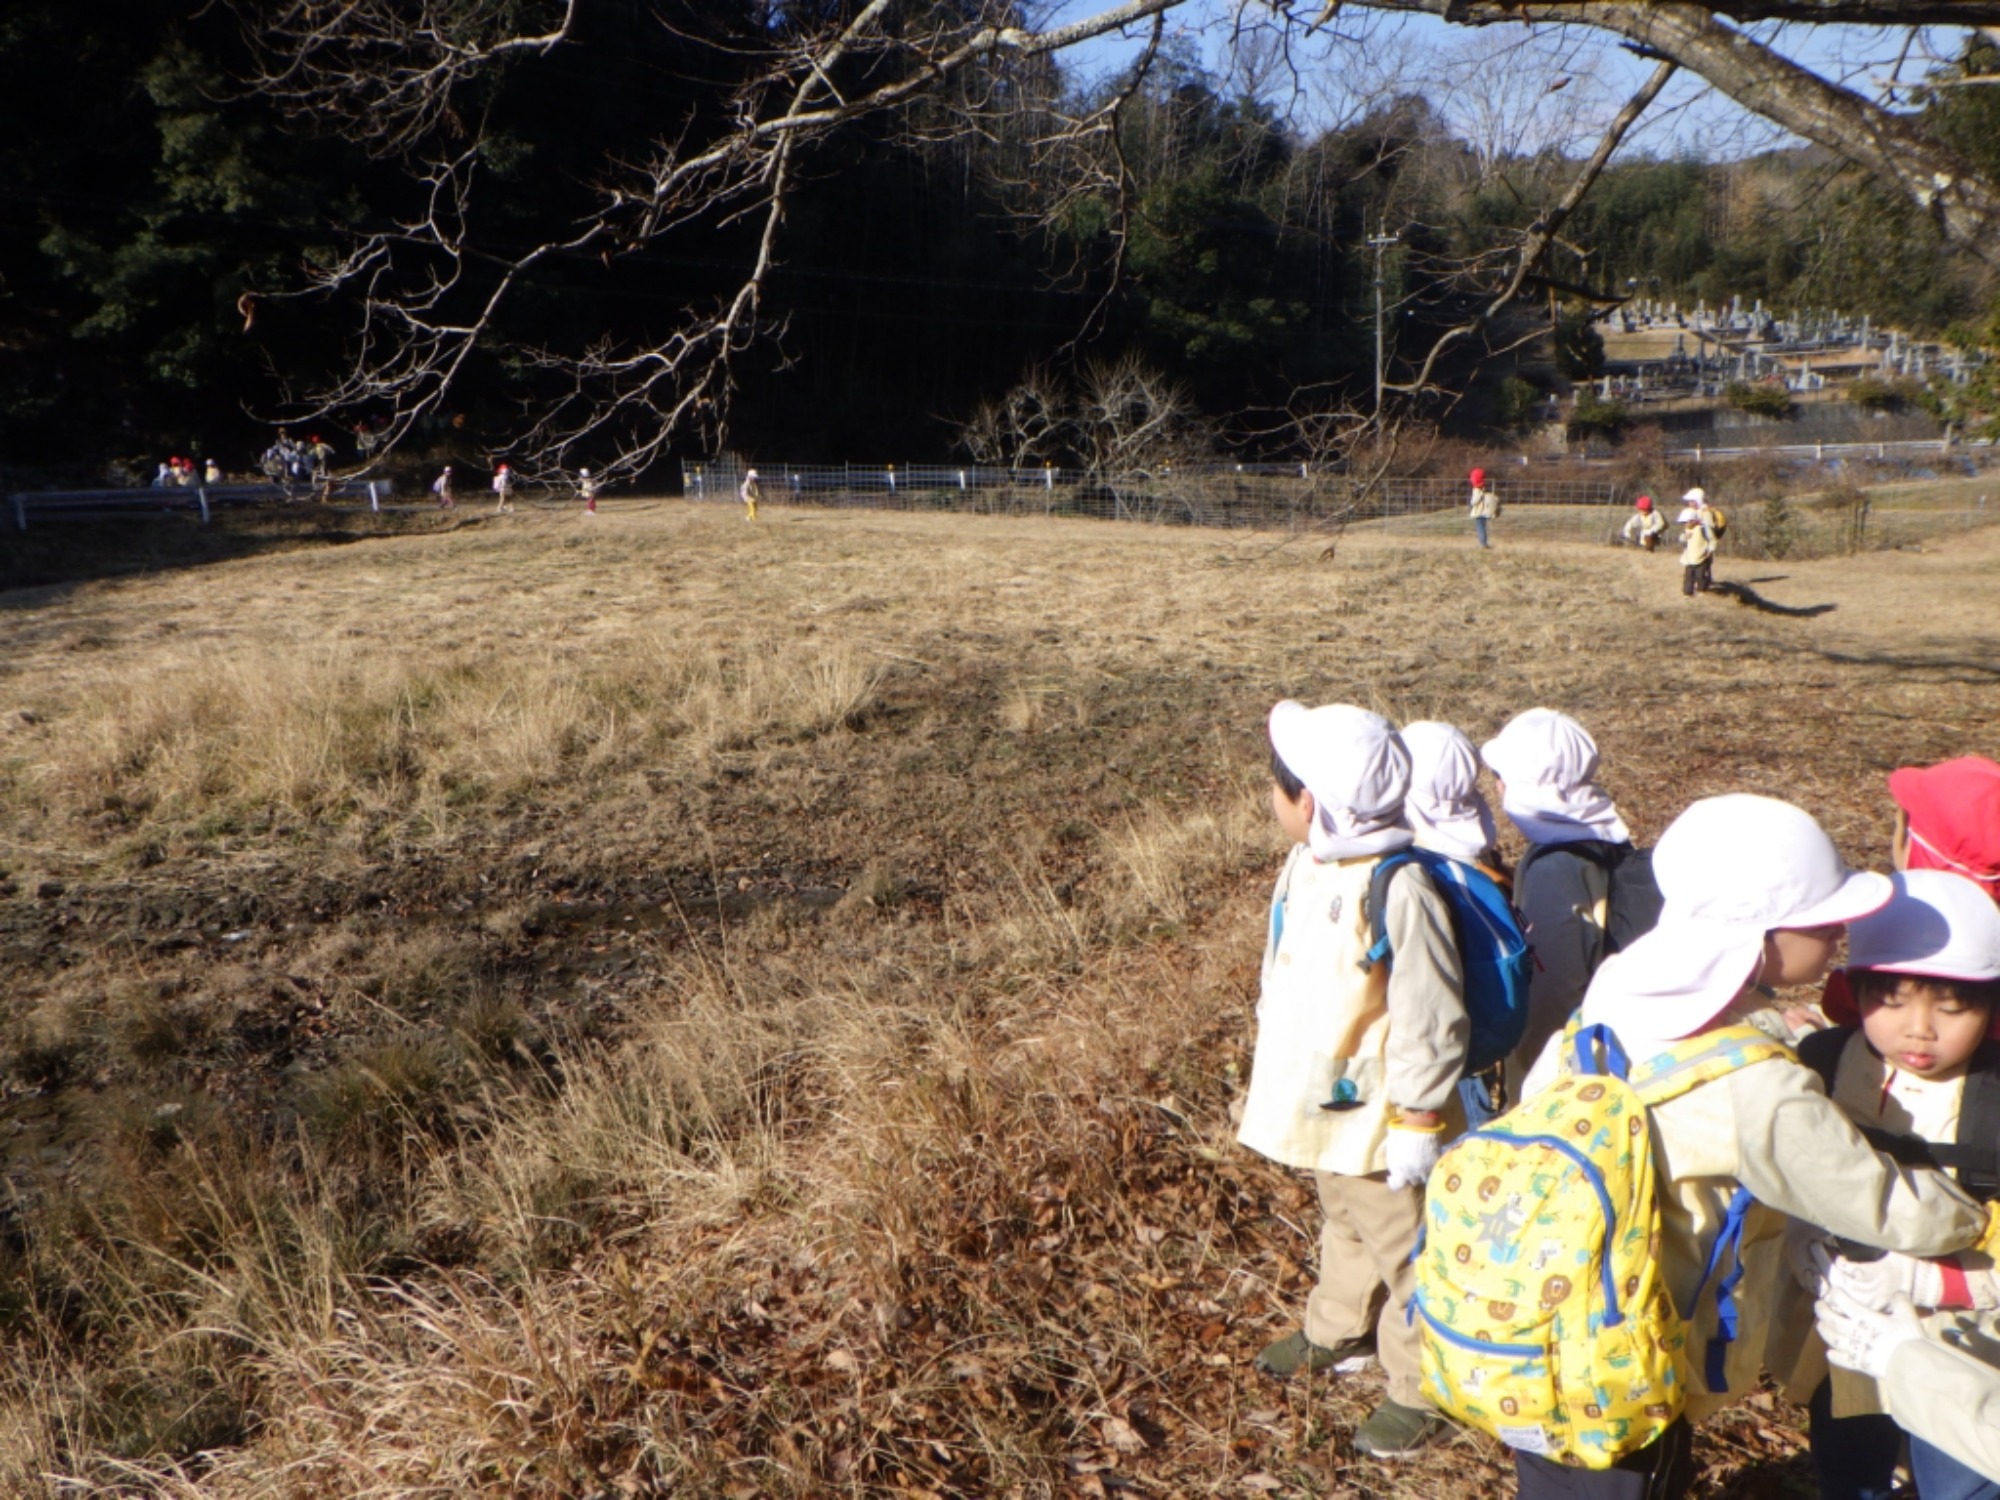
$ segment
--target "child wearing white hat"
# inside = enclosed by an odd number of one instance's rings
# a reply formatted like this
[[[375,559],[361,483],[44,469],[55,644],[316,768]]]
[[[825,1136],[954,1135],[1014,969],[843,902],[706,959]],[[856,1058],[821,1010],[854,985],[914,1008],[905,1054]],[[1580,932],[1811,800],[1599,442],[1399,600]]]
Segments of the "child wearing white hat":
[[[1995,1037],[1996,1006],[2000,1006],[2000,910],[1974,881],[1938,869],[1897,874],[1890,904],[1850,926],[1848,967],[1830,977],[1823,1005],[1834,1026],[1802,1040],[1800,1058],[1819,1073],[1833,1099],[1875,1144],[1909,1165],[1952,1169],[1962,1187],[1984,1202],[2000,1194],[2000,1040]],[[1885,1494],[1893,1487],[1903,1436],[1889,1413],[1908,1413],[1913,1402],[1907,1392],[1900,1405],[1867,1375],[1837,1368],[1828,1379],[1821,1345],[1812,1343],[1793,1367],[1789,1384],[1812,1411],[1812,1452],[1823,1498]],[[2000,1293],[1990,1264],[1921,1260],[1894,1253],[1866,1263],[1833,1258],[1837,1247],[1823,1242],[1815,1259],[1837,1286],[1884,1311],[1900,1293],[1924,1309],[1995,1309]],[[2000,1493],[2000,1485],[1982,1479],[1935,1444],[1918,1437],[1910,1442],[1912,1466],[1921,1494],[1966,1497]],[[1939,1334],[1952,1320],[1949,1313],[1931,1313],[1922,1325]]]
[[[1416,846],[1480,868],[1505,891],[1512,892],[1512,874],[1499,852],[1497,827],[1493,812],[1479,788],[1480,759],[1476,747],[1457,727],[1441,721],[1417,721],[1404,725],[1400,732],[1411,759],[1411,784],[1404,806]],[[1468,1124],[1476,1128],[1505,1109],[1506,1094],[1499,1064],[1463,1078],[1459,1089]]]
[[[1388,881],[1384,918],[1394,960],[1365,969],[1360,962],[1372,944],[1370,880],[1381,858],[1414,842],[1404,803],[1410,784],[1410,752],[1387,719],[1349,704],[1312,708],[1286,700],[1270,712],[1274,815],[1294,845],[1274,890],[1257,1011],[1257,1036],[1238,1140],[1276,1162],[1312,1171],[1323,1212],[1318,1283],[1308,1299],[1302,1327],[1262,1352],[1257,1368],[1282,1378],[1302,1368],[1356,1370],[1375,1350],[1387,1375],[1388,1397],[1355,1434],[1359,1450],[1384,1459],[1413,1451],[1436,1437],[1446,1424],[1421,1396],[1417,1335],[1407,1316],[1425,1180],[1458,1116],[1456,1093],[1469,1033],[1450,910],[1423,869],[1404,865]]]
[[[1682,529],[1682,547],[1681,560],[1683,571],[1682,588],[1683,596],[1692,598],[1696,593],[1712,591],[1712,572],[1715,547],[1714,538],[1704,521],[1700,507],[1688,506],[1675,518]]]
[[[1660,1265],[1690,1328],[1690,1348],[1710,1348],[1711,1361],[1693,1361],[1683,1418],[1615,1470],[1578,1470],[1516,1451],[1520,1497],[1639,1495],[1674,1500],[1692,1481],[1688,1424],[1756,1387],[1780,1286],[1790,1278],[1783,1252],[1787,1214],[1860,1245],[1933,1256],[2000,1243],[2000,1220],[1942,1174],[1908,1171],[1874,1150],[1806,1068],[1787,1053],[1752,1060],[1651,1108],[1652,1139],[1661,1195]],[[1766,1003],[1767,987],[1810,984],[1821,978],[1846,926],[1885,905],[1893,890],[1887,877],[1850,871],[1821,827],[1804,811],[1775,799],[1739,794],[1697,801],[1665,831],[1653,854],[1664,905],[1656,927],[1599,967],[1579,1011],[1580,1024],[1609,1027],[1635,1065],[1697,1035],[1724,1030]],[[1558,1040],[1537,1065],[1529,1087],[1551,1080],[1566,1063]],[[1727,1260],[1727,1227],[1741,1222],[1733,1276],[1710,1265]],[[1737,1336],[1719,1341],[1725,1301],[1733,1301]]]
[[[1481,757],[1500,782],[1502,809],[1529,845],[1515,873],[1513,896],[1535,956],[1527,1024],[1509,1081],[1516,1084],[1575,1011],[1595,970],[1613,947],[1608,934],[1613,877],[1632,856],[1630,833],[1610,795],[1598,783],[1600,756],[1593,738],[1576,719],[1544,706],[1519,713],[1481,749]]]

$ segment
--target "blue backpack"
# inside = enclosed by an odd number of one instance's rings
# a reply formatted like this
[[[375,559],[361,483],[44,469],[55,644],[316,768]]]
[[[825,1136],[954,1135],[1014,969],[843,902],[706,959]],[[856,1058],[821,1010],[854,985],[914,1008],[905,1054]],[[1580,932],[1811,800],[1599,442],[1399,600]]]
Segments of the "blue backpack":
[[[1389,880],[1397,869],[1412,862],[1427,872],[1449,908],[1463,971],[1463,1000],[1471,1025],[1464,1071],[1470,1076],[1499,1062],[1518,1046],[1525,1031],[1532,957],[1519,920],[1505,891],[1481,869],[1435,852],[1411,847],[1386,855],[1372,873],[1369,901],[1374,941],[1363,960],[1364,969],[1392,956],[1385,920]]]

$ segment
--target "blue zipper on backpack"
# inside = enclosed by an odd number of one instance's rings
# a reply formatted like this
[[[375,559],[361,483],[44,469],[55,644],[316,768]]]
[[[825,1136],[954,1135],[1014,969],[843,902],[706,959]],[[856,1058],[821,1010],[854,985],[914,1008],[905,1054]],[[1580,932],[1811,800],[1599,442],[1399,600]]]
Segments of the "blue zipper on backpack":
[[[1475,1353],[1508,1355],[1517,1357],[1546,1359],[1547,1351],[1543,1345],[1509,1344],[1479,1340],[1458,1332],[1438,1322],[1423,1305],[1420,1293],[1412,1293],[1411,1305],[1433,1332],[1446,1341]]]

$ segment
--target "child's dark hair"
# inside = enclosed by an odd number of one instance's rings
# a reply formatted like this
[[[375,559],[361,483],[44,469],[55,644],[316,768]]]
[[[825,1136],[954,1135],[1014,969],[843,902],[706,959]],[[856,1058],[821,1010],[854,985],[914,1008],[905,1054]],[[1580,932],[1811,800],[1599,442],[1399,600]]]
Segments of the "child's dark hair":
[[[1296,802],[1305,790],[1304,784],[1282,759],[1274,747],[1271,754],[1271,774],[1288,801]]]
[[[1854,969],[1849,971],[1849,982],[1857,1003],[1866,1004],[1881,1003],[1907,979],[1954,999],[1965,1005],[1992,1013],[2000,1008],[2000,980],[1973,981],[1904,973],[1888,970]]]

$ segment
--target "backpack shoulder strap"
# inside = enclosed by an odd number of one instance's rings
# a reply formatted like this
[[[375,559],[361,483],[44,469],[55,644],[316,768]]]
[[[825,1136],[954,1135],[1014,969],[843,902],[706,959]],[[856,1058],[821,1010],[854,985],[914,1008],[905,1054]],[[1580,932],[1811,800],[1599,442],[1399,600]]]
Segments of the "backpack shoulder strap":
[[[1770,1059],[1795,1057],[1791,1048],[1748,1024],[1722,1027],[1687,1038],[1660,1054],[1635,1064],[1629,1080],[1648,1106],[1663,1103],[1742,1068]]]
[[[1829,1096],[1833,1092],[1840,1059],[1848,1041],[1858,1029],[1852,1026],[1833,1026],[1811,1033],[1800,1040],[1796,1049],[1799,1060],[1819,1075]]]
[[[1372,939],[1371,945],[1361,961],[1361,966],[1366,972],[1392,955],[1386,925],[1386,910],[1390,879],[1397,870],[1410,863],[1422,864],[1418,850],[1411,846],[1391,852],[1379,861],[1371,874],[1368,900]]]
[[[1937,1146],[1932,1149],[1944,1165],[1955,1167],[1961,1185],[1983,1202],[2000,1196],[2000,1042],[1989,1040],[1978,1049],[1966,1074],[1955,1144],[1949,1147]]]

